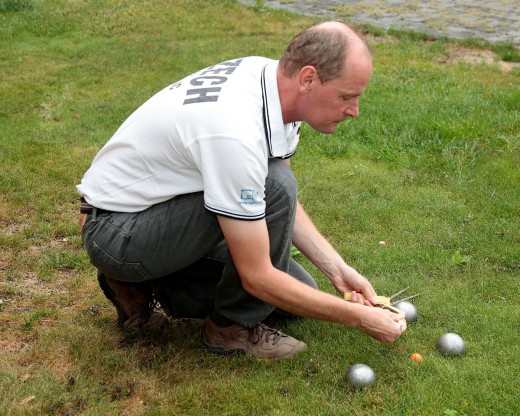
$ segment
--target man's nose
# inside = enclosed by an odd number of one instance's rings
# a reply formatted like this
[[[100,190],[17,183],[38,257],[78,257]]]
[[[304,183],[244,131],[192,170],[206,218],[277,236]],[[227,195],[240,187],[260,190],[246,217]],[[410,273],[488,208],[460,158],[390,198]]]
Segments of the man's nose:
[[[350,117],[357,118],[359,115],[359,103],[357,97],[356,99],[349,102],[347,106],[345,108],[344,113],[345,115]]]

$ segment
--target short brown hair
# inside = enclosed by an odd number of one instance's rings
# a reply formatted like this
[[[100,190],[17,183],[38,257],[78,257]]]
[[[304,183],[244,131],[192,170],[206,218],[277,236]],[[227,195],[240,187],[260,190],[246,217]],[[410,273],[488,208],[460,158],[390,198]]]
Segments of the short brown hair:
[[[293,38],[287,47],[282,58],[280,60],[280,66],[285,76],[292,78],[299,70],[305,66],[310,65],[315,67],[319,78],[322,83],[329,81],[338,77],[344,72],[347,56],[349,43],[347,35],[340,30],[333,28],[319,28],[319,23],[303,30]],[[366,46],[366,40],[359,30],[343,22],[338,21],[353,31],[363,42]]]

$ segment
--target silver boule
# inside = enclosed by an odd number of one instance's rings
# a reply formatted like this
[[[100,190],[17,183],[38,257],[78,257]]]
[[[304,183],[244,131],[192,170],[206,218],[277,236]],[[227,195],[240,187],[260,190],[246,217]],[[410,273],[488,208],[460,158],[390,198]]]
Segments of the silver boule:
[[[452,333],[446,333],[439,338],[437,342],[436,346],[439,352],[444,355],[451,356],[460,356],[465,354],[466,349],[464,340],[458,334]]]
[[[417,320],[418,316],[417,310],[415,306],[411,303],[407,301],[398,301],[394,306],[404,312],[406,320],[408,323]]]
[[[358,363],[350,366],[347,372],[346,377],[347,382],[359,388],[364,387],[370,385],[374,383],[376,377],[374,371],[367,365]]]

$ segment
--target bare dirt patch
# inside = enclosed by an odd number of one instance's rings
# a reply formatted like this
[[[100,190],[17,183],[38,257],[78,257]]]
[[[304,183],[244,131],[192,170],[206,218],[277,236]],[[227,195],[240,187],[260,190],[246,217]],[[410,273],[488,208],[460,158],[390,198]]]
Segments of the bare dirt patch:
[[[30,344],[24,341],[17,337],[18,338],[4,338],[0,339],[0,350],[2,355],[13,354],[19,354],[25,352],[28,348]]]
[[[508,72],[520,66],[520,63],[501,61],[497,60],[497,54],[487,49],[475,49],[458,46],[453,46],[449,48],[449,54],[438,59],[438,62],[444,64],[455,64],[460,62],[477,65],[481,64],[494,65],[498,65],[501,70]]]

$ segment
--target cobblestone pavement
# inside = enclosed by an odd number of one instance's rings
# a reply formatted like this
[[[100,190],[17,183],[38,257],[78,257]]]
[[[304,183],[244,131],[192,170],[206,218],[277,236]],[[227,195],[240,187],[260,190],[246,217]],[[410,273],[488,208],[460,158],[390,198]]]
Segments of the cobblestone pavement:
[[[479,38],[492,42],[511,42],[520,47],[520,0],[514,0],[371,0],[265,0],[261,1],[249,0],[239,0],[249,5],[262,4],[268,7],[285,9],[294,12],[310,16],[328,18],[341,18],[353,23],[369,24],[386,29],[391,28],[413,30],[437,36],[447,36],[451,38],[460,39],[471,37]]]

